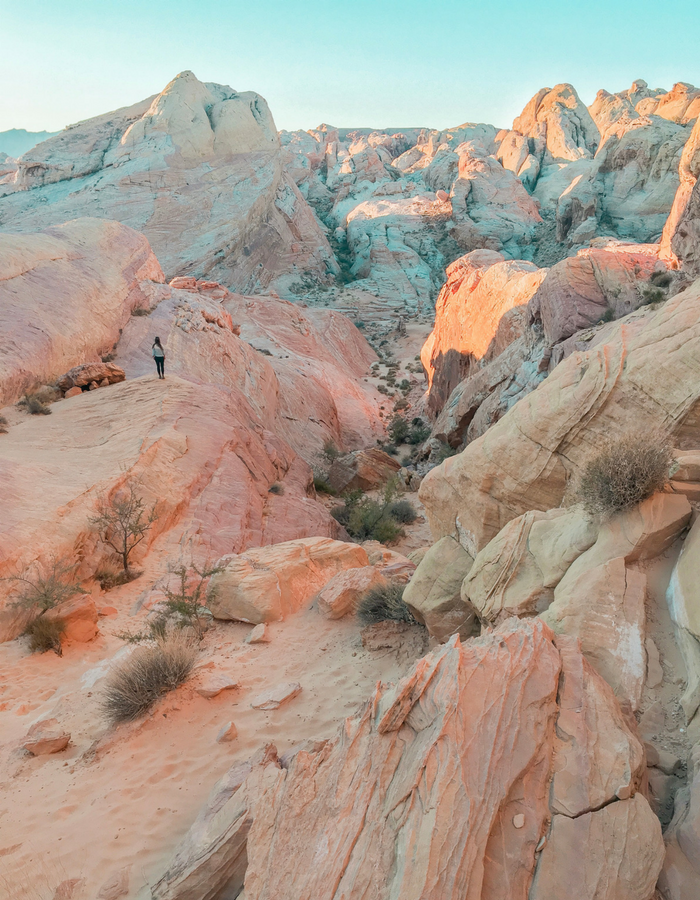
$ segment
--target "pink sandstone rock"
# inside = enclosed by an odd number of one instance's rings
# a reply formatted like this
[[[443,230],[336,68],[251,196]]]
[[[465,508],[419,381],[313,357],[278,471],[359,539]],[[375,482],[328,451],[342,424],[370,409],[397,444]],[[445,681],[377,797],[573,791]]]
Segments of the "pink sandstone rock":
[[[84,643],[93,640],[98,633],[97,623],[98,619],[97,607],[93,598],[89,595],[81,594],[46,612],[43,617],[49,620],[61,620],[63,624],[63,631],[62,640]]]
[[[301,692],[301,686],[297,683],[283,683],[267,689],[261,693],[251,701],[252,708],[262,710],[275,710],[295,697]]]
[[[328,481],[332,488],[338,493],[359,489],[363,491],[373,490],[382,486],[400,470],[400,463],[378,448],[371,448],[366,450],[360,450],[334,460],[329,470]]]
[[[387,584],[387,580],[379,569],[372,566],[366,566],[341,572],[332,577],[316,596],[316,601],[321,614],[330,619],[337,619],[355,612],[358,604],[364,595],[374,587]]]
[[[72,387],[67,390],[64,396],[67,399],[72,397],[77,396],[83,393],[82,389],[78,387]]]
[[[58,379],[58,387],[66,393],[75,387],[81,388],[97,381],[100,385],[118,383],[125,380],[125,374],[123,369],[113,363],[104,363],[100,362],[82,364],[71,369]]]
[[[207,699],[213,698],[225,691],[235,690],[239,687],[238,682],[228,675],[220,672],[207,672],[200,677],[195,688],[196,693]]]
[[[51,380],[58,374],[110,350],[129,319],[132,308],[145,298],[155,282],[163,282],[161,269],[146,239],[128,227],[102,219],[78,219],[39,233],[26,235],[0,234],[0,326],[7,350],[0,363],[0,405],[11,403],[25,392]]]
[[[23,742],[23,747],[35,756],[52,754],[64,750],[71,738],[71,734],[60,728],[58,722],[55,718],[39,721],[30,728]]]
[[[243,554],[226,557],[219,561],[222,571],[214,575],[210,581],[208,606],[216,619],[245,621],[255,624],[283,619],[311,604],[314,597],[335,575],[345,570],[367,566],[367,554],[359,545],[317,537],[286,542],[258,549],[252,549]]]

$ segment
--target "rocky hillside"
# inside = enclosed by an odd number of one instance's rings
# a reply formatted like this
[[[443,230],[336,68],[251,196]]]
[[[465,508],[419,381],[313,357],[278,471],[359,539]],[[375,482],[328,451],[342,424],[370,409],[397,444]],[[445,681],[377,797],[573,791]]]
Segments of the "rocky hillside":
[[[338,129],[278,133],[264,99],[183,74],[144,102],[70,127],[0,168],[0,783],[0,894],[48,900],[567,900],[697,900],[700,881],[700,91],[685,83],[659,91],[640,81],[616,95],[601,90],[588,109],[566,83],[537,92],[508,130],[470,122],[447,131]]]

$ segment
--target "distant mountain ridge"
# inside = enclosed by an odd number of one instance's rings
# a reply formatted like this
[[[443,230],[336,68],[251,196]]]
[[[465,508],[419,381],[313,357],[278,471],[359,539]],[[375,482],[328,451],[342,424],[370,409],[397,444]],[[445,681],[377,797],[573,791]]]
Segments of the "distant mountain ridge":
[[[60,132],[50,132],[46,131],[36,132],[29,132],[24,129],[11,129],[0,133],[0,153],[4,153],[12,157],[17,158],[38,144],[58,134]]]

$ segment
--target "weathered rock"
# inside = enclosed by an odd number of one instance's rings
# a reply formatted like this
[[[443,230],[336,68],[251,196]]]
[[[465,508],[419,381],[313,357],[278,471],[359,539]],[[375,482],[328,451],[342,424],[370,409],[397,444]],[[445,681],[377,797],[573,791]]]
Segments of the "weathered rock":
[[[470,571],[464,579],[461,595],[475,607],[480,618],[490,623],[499,623],[509,616],[533,615],[545,610],[554,597],[554,590],[573,561],[594,543],[598,530],[580,510],[555,509],[544,513],[536,511],[529,512],[512,521],[478,554]]]
[[[545,150],[548,161],[569,161],[593,156],[600,140],[599,131],[590,114],[570,84],[558,84],[553,89],[543,88],[531,99],[519,117],[514,120],[513,127],[514,131],[532,139]]]
[[[210,699],[217,696],[223,692],[239,688],[238,682],[228,675],[220,672],[214,672],[212,673],[206,672],[199,680],[195,688],[196,693],[205,698]]]
[[[480,629],[473,606],[461,597],[460,591],[462,583],[472,566],[473,559],[454,538],[448,536],[443,538],[430,548],[419,564],[403,594],[403,598],[417,620],[426,627],[431,635],[441,641],[445,641],[457,632],[464,641]]]
[[[460,258],[447,267],[447,279],[436,302],[435,327],[421,350],[421,360],[428,375],[429,395],[429,408],[435,412],[441,410],[457,384],[500,353],[527,329],[527,304],[547,274],[547,270],[522,261],[505,261],[503,255],[491,250],[476,250]]]
[[[82,389],[77,387],[73,387],[68,389],[64,395],[67,400],[75,396],[77,396],[83,393]]]
[[[399,471],[401,465],[385,452],[376,448],[357,451],[333,461],[329,471],[328,481],[331,486],[337,493],[359,489],[363,491],[372,490],[381,486]]]
[[[98,613],[94,599],[89,595],[81,594],[44,613],[44,618],[50,621],[60,620],[63,624],[62,640],[85,643],[91,641],[98,633]]]
[[[28,391],[55,378],[57,374],[110,350],[129,319],[132,308],[155,289],[153,282],[163,282],[162,271],[146,239],[128,227],[101,219],[78,219],[40,233],[28,235],[0,234],[0,329],[4,336],[3,354],[0,358],[0,406],[12,402]],[[107,372],[109,364],[96,363],[94,371]]]
[[[97,900],[116,900],[127,895],[129,891],[131,866],[125,866],[112,874],[102,885],[97,895]]]
[[[360,546],[324,538],[305,538],[253,550],[223,558],[219,564],[225,568],[211,578],[209,588],[208,606],[216,619],[245,621],[257,624],[281,619],[311,604],[314,596],[337,572],[368,565],[367,554]]]
[[[264,289],[277,280],[288,286],[305,271],[324,281],[337,267],[326,239],[309,206],[282,167],[280,144],[273,119],[264,99],[254,92],[237,92],[225,85],[199,82],[192,72],[182,72],[159,94],[129,107],[76,124],[23,155],[12,183],[0,186],[4,230],[30,231],[87,215],[113,218],[144,233],[166,271],[220,280],[239,289]]]
[[[670,428],[680,449],[697,444],[697,423],[700,382],[690,374],[696,353],[700,353],[700,282],[646,316],[644,327],[629,331],[624,323],[613,326],[606,340],[586,352],[576,352],[560,363],[542,384],[525,396],[482,436],[468,445],[464,451],[428,472],[419,491],[435,540],[447,534],[459,535],[462,544],[477,553],[508,521],[532,509],[548,510],[560,505],[568,479],[575,476],[600,441],[611,434],[640,429]],[[664,346],[664,365],[659,367],[659,347]]]
[[[108,384],[118,383],[125,380],[125,374],[123,369],[113,363],[93,363],[81,364],[71,369],[58,379],[58,386],[65,393],[76,387],[81,387],[97,381],[101,387],[105,381]]]
[[[679,186],[661,238],[660,257],[676,263],[689,256],[691,274],[698,275],[697,265],[698,237],[697,230],[686,215],[700,172],[700,116],[685,145],[679,165]],[[681,221],[685,222],[684,233],[680,234]]]
[[[610,804],[602,809],[585,813],[575,819],[557,815],[553,819],[549,837],[542,851],[530,895],[531,900],[551,900],[575,896],[587,900],[651,900],[663,861],[664,850],[659,822],[641,793],[629,799]]]
[[[584,570],[574,578],[568,574],[555,589],[553,602],[541,616],[555,631],[579,638],[584,655],[611,687],[620,701],[628,703],[634,711],[638,708],[646,678],[645,625],[646,577],[639,571],[626,567],[624,558],[618,557],[598,567]]]
[[[387,584],[387,580],[379,569],[372,566],[366,566],[341,572],[332,577],[317,595],[316,599],[320,613],[330,619],[337,619],[355,611],[359,602],[368,591],[375,587]]]
[[[21,745],[34,756],[53,754],[66,748],[70,741],[71,737],[70,733],[61,728],[55,718],[40,721],[31,727]]]
[[[238,734],[236,726],[233,722],[229,722],[222,726],[222,727],[218,733],[216,739],[217,743],[225,743],[230,742],[236,739]]]
[[[246,638],[246,643],[252,644],[259,643],[265,643],[270,641],[269,630],[266,623],[260,623],[254,627]]]
[[[281,683],[264,691],[251,701],[252,708],[263,710],[275,710],[298,695],[301,691],[301,686],[297,683]]]

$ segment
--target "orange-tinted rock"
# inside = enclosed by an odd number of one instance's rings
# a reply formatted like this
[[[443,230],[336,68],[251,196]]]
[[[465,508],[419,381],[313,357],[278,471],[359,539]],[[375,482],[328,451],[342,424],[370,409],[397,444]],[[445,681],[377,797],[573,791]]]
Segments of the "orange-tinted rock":
[[[47,611],[43,617],[49,620],[61,620],[63,624],[63,632],[62,639],[68,641],[74,641],[83,643],[91,641],[98,633],[97,623],[98,617],[97,608],[94,600],[90,595],[80,594],[59,606]]]
[[[297,683],[283,683],[269,688],[265,690],[251,701],[251,705],[254,709],[265,710],[275,710],[295,697],[301,692],[301,686]]]
[[[327,583],[317,595],[316,599],[320,613],[330,619],[337,619],[355,611],[359,602],[368,591],[375,587],[386,584],[387,580],[379,569],[372,566],[365,566],[344,571],[337,574]]]
[[[25,749],[35,756],[52,754],[64,750],[70,741],[71,735],[60,727],[56,719],[45,719],[32,726],[22,744]]]
[[[171,288],[192,291],[197,291],[197,278],[190,276],[177,276],[168,283]]]
[[[501,254],[491,250],[474,250],[447,266],[447,279],[436,302],[434,329],[421,350],[421,359],[428,376],[431,409],[437,412],[442,408],[455,386],[482,365],[502,353],[509,344],[524,333],[527,327],[527,304],[547,274],[547,269],[538,269],[531,262],[505,260]]]
[[[125,380],[125,374],[122,368],[113,363],[87,363],[74,367],[58,379],[58,386],[64,393],[75,387],[82,387],[96,382],[101,387],[104,381],[108,384],[118,383]]]
[[[700,115],[685,145],[679,165],[679,173],[680,183],[661,238],[660,253],[661,258],[674,262],[690,263],[690,271],[695,277],[700,273],[698,265],[700,249],[700,237],[694,217],[697,217],[698,193],[695,189],[700,173]],[[688,209],[694,196],[693,209]],[[681,223],[683,223],[683,233],[681,233]]]
[[[67,390],[65,394],[65,398],[70,398],[79,395],[83,393],[82,389],[78,387],[72,387]]]
[[[283,619],[311,604],[314,596],[336,574],[345,570],[367,566],[367,554],[360,546],[319,537],[302,539],[250,550],[242,554],[223,558],[219,563],[224,568],[210,580],[208,605],[216,619],[247,621],[255,624]]]
[[[328,481],[331,486],[338,493],[358,489],[364,491],[372,490],[383,485],[400,470],[400,464],[385,452],[376,448],[365,450],[356,451],[333,461],[329,471]]]

